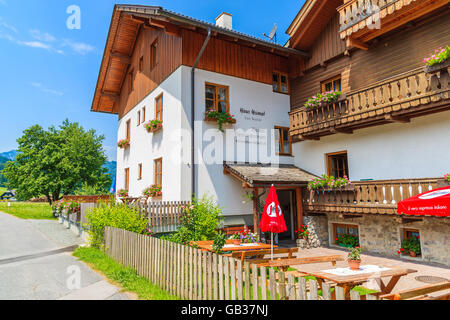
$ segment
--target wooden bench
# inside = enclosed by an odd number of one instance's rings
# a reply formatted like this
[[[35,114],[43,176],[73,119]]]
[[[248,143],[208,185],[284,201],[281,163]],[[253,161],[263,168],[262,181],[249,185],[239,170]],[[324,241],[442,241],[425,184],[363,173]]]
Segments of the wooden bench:
[[[382,295],[379,297],[382,301],[383,299],[392,300],[450,300],[450,292],[446,292],[441,294],[437,294],[436,296],[430,296],[429,293],[434,293],[445,290],[450,290],[450,282],[443,282],[441,283],[429,285],[414,289],[401,291],[401,292]]]
[[[272,253],[271,249],[263,249],[261,250],[238,251],[231,253],[230,256],[237,259],[241,260],[242,262],[247,261],[253,264],[260,264],[271,260],[263,257]],[[276,259],[282,260],[287,259],[291,259],[294,253],[298,252],[298,248],[273,248],[273,254],[287,254],[287,257],[276,257]]]
[[[270,260],[266,262],[260,263],[259,262],[258,267],[276,267],[282,271],[286,271],[290,266],[299,265],[319,263],[327,262],[331,262],[332,266],[336,266],[336,261],[345,261],[345,256],[339,255],[334,255],[330,256],[307,257],[301,258],[292,258],[284,259]],[[305,274],[297,272],[296,276],[304,276]]]

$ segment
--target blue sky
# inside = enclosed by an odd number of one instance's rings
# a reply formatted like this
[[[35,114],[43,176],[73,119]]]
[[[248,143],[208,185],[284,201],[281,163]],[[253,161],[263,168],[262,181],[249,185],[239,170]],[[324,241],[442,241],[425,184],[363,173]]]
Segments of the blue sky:
[[[109,158],[115,161],[117,137],[117,116],[90,112],[90,108],[113,9],[115,1],[107,0],[0,0],[0,65],[1,69],[0,86],[0,137],[0,153],[17,148],[16,140],[26,128],[38,123],[45,128],[54,125],[58,125],[66,118],[78,122],[86,129],[95,128],[97,132],[105,135],[104,147]],[[223,10],[233,14],[233,29],[259,37],[264,33],[268,33],[275,22],[279,25],[278,39],[280,44],[284,44],[288,39],[285,31],[303,4],[304,0],[253,1],[231,0],[226,1],[206,0],[187,1],[177,0],[145,1],[146,0],[118,1],[123,4],[156,5],[212,23]],[[70,5],[77,5],[81,10],[81,29],[69,30],[65,24],[69,16],[66,11]]]

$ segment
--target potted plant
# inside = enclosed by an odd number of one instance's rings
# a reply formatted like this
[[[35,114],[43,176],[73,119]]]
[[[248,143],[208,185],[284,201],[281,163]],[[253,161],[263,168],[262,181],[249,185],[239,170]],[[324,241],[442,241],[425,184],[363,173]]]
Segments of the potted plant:
[[[241,235],[241,242],[244,243],[256,243],[258,242],[258,238],[256,234],[249,232],[245,230],[244,230]]]
[[[307,225],[303,225],[297,230],[295,230],[295,234],[297,235],[297,239],[307,240],[309,234],[308,227]]]
[[[409,252],[411,257],[416,257],[420,255],[421,253],[420,237],[411,237],[409,240]]]
[[[129,147],[130,146],[130,142],[129,139],[123,139],[118,142],[118,147],[122,149],[125,149]]]
[[[160,120],[155,120],[157,119],[153,120],[152,120],[145,124],[145,128],[149,133],[153,132],[154,133],[162,129],[163,125],[163,122]]]
[[[232,243],[237,246],[241,245],[241,234],[238,232],[236,232],[228,239],[232,240]]]
[[[314,96],[307,100],[307,101],[304,106],[308,110],[309,110],[323,106],[328,104],[333,103],[339,100],[339,97],[343,94],[339,91],[338,91],[332,90],[334,91],[330,91],[323,93],[318,93]]]
[[[435,52],[428,57],[423,60],[426,65],[424,69],[425,73],[434,73],[447,68],[450,66],[450,46],[446,46],[445,48],[441,47],[435,50]]]
[[[408,239],[404,239],[402,242],[401,247],[397,253],[400,255],[408,255],[410,251],[409,248],[409,241]]]
[[[357,235],[347,234],[341,234],[340,236],[339,234],[335,240],[335,242],[336,244],[342,247],[350,248],[354,248],[359,246],[359,240]]]
[[[361,249],[358,245],[357,247],[352,248],[348,255],[348,263],[351,270],[360,270],[361,259],[360,255],[361,253]]]
[[[219,112],[213,109],[211,109],[205,112],[205,121],[214,121],[218,123],[219,125],[219,130],[223,132],[224,132],[223,127],[224,124],[231,124],[236,123],[236,118],[235,120],[234,116],[227,112]]]
[[[143,190],[143,196],[147,198],[147,201],[150,197],[154,198],[161,197],[162,195],[162,188],[156,185],[153,185]]]

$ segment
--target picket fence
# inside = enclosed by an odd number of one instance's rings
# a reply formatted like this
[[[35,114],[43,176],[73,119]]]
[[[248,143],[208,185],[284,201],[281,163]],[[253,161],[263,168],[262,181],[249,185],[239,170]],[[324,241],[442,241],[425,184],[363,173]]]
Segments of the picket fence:
[[[331,288],[329,284],[323,283],[321,296],[319,294],[318,281],[312,280],[307,281],[302,277],[294,277],[294,275],[276,271],[272,268],[258,267],[236,259],[163,240],[115,228],[105,227],[105,252],[116,261],[127,267],[133,267],[137,273],[168,292],[184,300],[332,300]],[[336,287],[335,292],[336,300],[345,300],[344,288]],[[351,290],[350,300],[361,300],[360,293]],[[377,300],[375,296],[367,295],[366,300]]]
[[[155,232],[157,233],[176,232],[181,223],[181,219],[184,212],[183,208],[191,205],[190,201],[161,201],[157,202],[139,202],[133,205],[137,207],[140,215],[147,217],[149,223],[149,227]]]

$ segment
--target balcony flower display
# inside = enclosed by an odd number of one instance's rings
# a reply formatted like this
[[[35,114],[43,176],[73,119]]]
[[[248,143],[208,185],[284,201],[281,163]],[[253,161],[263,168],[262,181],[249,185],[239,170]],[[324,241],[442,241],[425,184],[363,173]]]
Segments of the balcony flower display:
[[[324,174],[321,178],[316,178],[312,180],[312,181],[308,183],[308,187],[309,191],[329,188],[330,189],[337,189],[344,188],[350,185],[351,183],[348,179],[347,175],[342,178],[336,178],[332,176],[328,176]]]
[[[440,64],[448,60],[450,56],[450,46],[446,46],[446,48],[440,47],[436,49],[434,53],[430,55],[430,57],[424,59],[424,63],[429,67],[436,66],[434,65]]]
[[[235,120],[234,116],[227,112],[219,112],[213,109],[211,109],[205,112],[205,120],[208,121],[216,121],[219,125],[219,130],[223,132],[224,132],[223,127],[223,125],[228,123],[229,124],[236,123],[236,118]]]
[[[313,109],[322,105],[332,103],[337,101],[341,95],[342,93],[339,91],[330,91],[323,93],[319,93],[314,96],[308,100],[305,104],[305,108],[308,109]]]
[[[450,181],[450,174],[448,173],[444,175],[444,180],[448,181],[449,183]]]
[[[143,191],[143,196],[148,197],[146,198],[153,197],[161,197],[162,195],[162,188],[156,185],[153,185],[147,188]]]
[[[117,194],[119,198],[127,198],[128,196],[128,190],[124,189],[119,189],[121,190],[118,190]]]
[[[145,128],[149,133],[151,132],[155,132],[161,130],[163,126],[163,124],[161,120],[152,120],[145,124]]]
[[[130,146],[130,142],[129,139],[123,139],[118,142],[118,147],[122,149],[125,149],[129,147]]]

